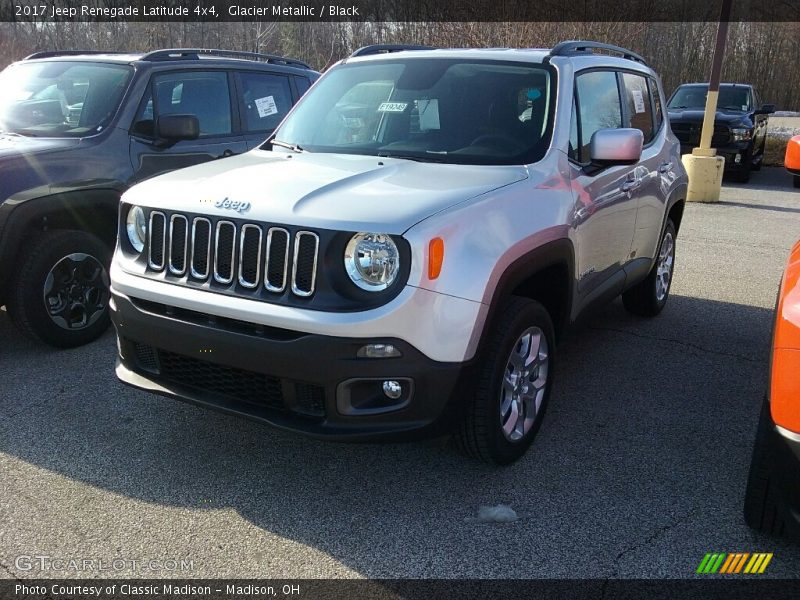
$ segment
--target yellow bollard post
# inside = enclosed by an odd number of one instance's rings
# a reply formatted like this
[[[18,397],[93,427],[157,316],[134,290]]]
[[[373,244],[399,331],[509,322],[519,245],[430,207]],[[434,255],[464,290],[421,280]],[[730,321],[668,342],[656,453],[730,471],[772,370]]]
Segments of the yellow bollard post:
[[[716,150],[711,147],[719,89],[719,84],[730,15],[732,0],[723,0],[714,53],[699,147],[693,149],[692,153],[681,156],[689,179],[686,201],[713,202],[719,201],[724,167],[724,158],[716,155]]]

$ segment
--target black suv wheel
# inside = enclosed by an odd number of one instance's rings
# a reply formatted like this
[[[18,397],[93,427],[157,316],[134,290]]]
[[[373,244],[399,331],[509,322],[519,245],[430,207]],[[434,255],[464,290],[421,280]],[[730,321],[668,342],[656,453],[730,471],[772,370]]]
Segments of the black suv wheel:
[[[541,423],[552,385],[555,342],[553,324],[547,311],[539,302],[513,296],[501,310],[501,317],[493,327],[493,334],[487,345],[480,369],[477,389],[470,400],[456,437],[457,446],[465,454],[488,463],[509,464],[521,457],[532,443]]]
[[[668,219],[661,241],[655,263],[647,277],[642,281],[623,293],[622,298],[624,307],[631,313],[642,316],[655,316],[659,314],[666,304],[670,290],[675,260],[676,230],[672,221]]]
[[[110,322],[108,311],[109,289],[108,271],[111,259],[111,250],[96,237],[85,232],[69,230],[60,230],[43,233],[33,240],[32,248],[25,256],[13,285],[8,305],[9,314],[22,332],[30,337],[58,347],[74,347],[93,341],[106,330]]]
[[[751,461],[744,501],[744,518],[749,527],[775,536],[791,535],[792,531],[787,531],[786,518],[787,505],[777,485],[774,471],[777,461],[770,437],[771,419],[769,413],[769,404],[765,401],[762,406]]]

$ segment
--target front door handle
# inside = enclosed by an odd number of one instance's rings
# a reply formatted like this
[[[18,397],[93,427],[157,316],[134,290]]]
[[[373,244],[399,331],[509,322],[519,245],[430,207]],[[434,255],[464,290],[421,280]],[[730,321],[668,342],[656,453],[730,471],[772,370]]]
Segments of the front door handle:
[[[638,188],[641,184],[641,178],[634,172],[630,172],[626,178],[626,181],[622,184],[621,189],[624,192],[629,192],[634,190]]]

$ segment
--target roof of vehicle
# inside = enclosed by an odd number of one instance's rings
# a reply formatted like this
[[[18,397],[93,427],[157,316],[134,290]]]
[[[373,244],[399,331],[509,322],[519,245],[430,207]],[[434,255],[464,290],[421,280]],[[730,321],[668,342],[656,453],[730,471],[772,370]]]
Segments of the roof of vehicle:
[[[27,57],[22,61],[60,61],[65,60],[130,64],[141,62],[156,64],[171,63],[177,62],[195,64],[199,61],[211,61],[226,64],[235,63],[245,66],[265,65],[289,67],[313,71],[312,67],[303,61],[277,55],[216,49],[179,48],[177,49],[165,49],[145,53],[137,52],[115,52],[72,50],[37,52]]]
[[[425,49],[395,50],[388,52],[369,53],[359,56],[354,55],[343,60],[348,64],[352,62],[389,60],[396,58],[435,58],[522,62],[534,64],[546,64],[550,59],[559,60],[568,60],[574,64],[576,70],[600,66],[605,66],[623,69],[635,69],[650,74],[654,73],[645,63],[620,56],[587,52],[576,52],[560,54],[553,54],[553,50],[544,48],[515,49],[511,48],[458,48],[436,49]]]
[[[740,87],[753,87],[752,84],[744,83],[739,83],[723,82],[719,84],[720,86],[733,87],[737,86]],[[707,82],[695,82],[691,83],[687,83],[681,84],[677,87],[688,87],[692,86],[703,87],[708,87],[709,83]]]

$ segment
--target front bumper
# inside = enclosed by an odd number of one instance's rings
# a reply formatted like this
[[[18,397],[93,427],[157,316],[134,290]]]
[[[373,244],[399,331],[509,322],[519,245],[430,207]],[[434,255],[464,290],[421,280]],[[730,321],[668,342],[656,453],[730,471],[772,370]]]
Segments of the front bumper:
[[[734,172],[744,170],[748,161],[752,161],[752,154],[749,146],[751,142],[741,142],[718,147],[715,147],[717,156],[722,156],[725,160],[725,172]],[[681,144],[681,154],[691,154],[696,145],[687,145]],[[737,162],[737,155],[739,158]]]
[[[119,349],[116,372],[122,382],[148,391],[318,437],[344,441],[388,441],[432,436],[447,432],[456,421],[461,401],[472,388],[475,361],[452,363],[434,361],[403,340],[387,338],[371,339],[334,337],[266,327],[133,298],[112,290],[111,316],[118,335]],[[358,349],[369,343],[393,344],[403,355],[396,358],[357,358]],[[382,393],[382,382],[388,380],[399,381],[404,389],[401,398],[392,401]]]

